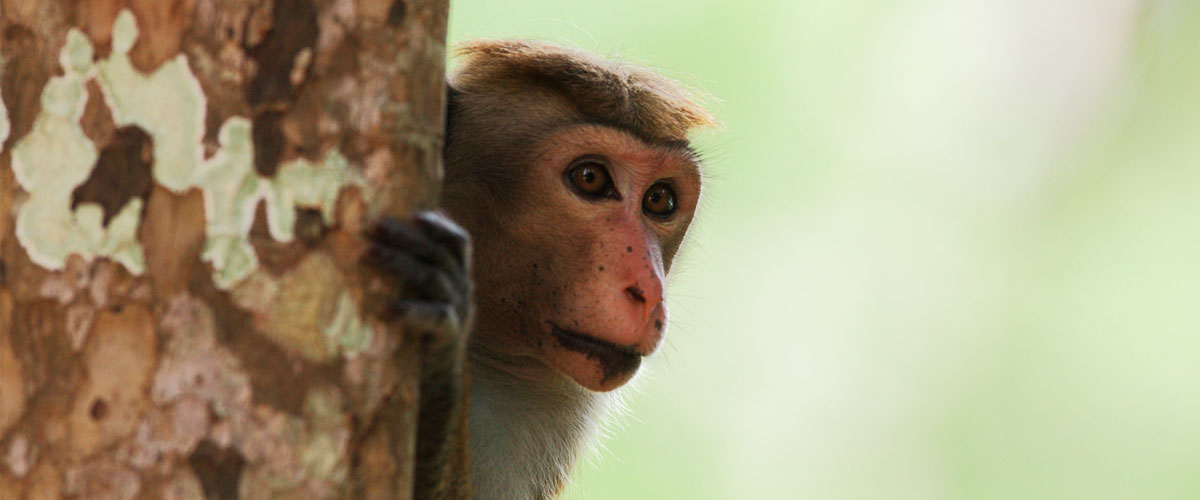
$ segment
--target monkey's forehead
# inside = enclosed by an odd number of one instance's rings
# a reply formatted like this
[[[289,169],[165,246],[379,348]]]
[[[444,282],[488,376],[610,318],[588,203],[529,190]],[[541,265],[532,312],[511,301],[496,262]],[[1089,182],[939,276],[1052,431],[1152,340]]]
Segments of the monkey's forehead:
[[[462,44],[457,50],[464,60],[451,75],[451,86],[460,90],[512,92],[521,86],[549,88],[561,95],[583,114],[596,121],[613,124],[655,141],[670,141],[685,140],[690,129],[715,126],[715,118],[698,102],[702,94],[646,68],[624,62],[606,59],[593,54],[548,43],[525,40],[479,40]]]
[[[548,129],[534,147],[534,156],[542,158],[561,154],[566,161],[574,159],[575,155],[591,153],[605,153],[637,167],[639,171],[649,176],[669,174],[695,180],[698,186],[701,178],[701,165],[697,154],[686,141],[671,141],[657,142],[649,141],[625,129],[613,125],[585,120],[563,121]]]

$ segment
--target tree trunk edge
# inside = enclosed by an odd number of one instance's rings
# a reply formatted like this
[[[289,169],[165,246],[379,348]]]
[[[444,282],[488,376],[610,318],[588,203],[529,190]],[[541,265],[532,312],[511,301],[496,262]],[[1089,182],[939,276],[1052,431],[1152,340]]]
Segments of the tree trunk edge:
[[[0,498],[389,498],[411,497],[419,348],[413,339],[372,317],[369,298],[383,285],[358,267],[363,224],[383,214],[397,216],[437,206],[443,134],[447,4],[446,0],[218,0],[34,2],[0,0],[0,113],[0,432]]]

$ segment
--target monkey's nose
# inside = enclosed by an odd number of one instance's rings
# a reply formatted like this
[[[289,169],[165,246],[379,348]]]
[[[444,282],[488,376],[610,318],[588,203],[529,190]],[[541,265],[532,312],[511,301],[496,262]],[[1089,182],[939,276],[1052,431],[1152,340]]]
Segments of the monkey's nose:
[[[642,286],[642,282],[638,282],[627,286],[624,290],[624,294],[638,312],[638,318],[642,321],[648,321],[654,310],[662,304],[663,300],[663,295],[662,286],[655,282],[650,284],[650,286]]]

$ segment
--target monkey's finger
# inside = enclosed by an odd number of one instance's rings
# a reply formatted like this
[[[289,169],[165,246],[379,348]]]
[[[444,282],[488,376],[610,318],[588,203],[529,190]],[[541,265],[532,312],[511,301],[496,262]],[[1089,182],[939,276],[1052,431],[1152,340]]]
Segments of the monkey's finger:
[[[381,244],[410,254],[417,259],[442,268],[454,271],[465,270],[460,260],[451,254],[449,250],[426,235],[413,224],[406,223],[395,219],[384,218],[372,225],[366,232],[366,236],[376,244]]]
[[[387,245],[376,243],[370,243],[362,261],[368,266],[384,272],[385,277],[402,284],[427,281],[429,275],[434,272],[434,266],[405,251],[401,251]]]
[[[419,288],[413,289],[413,295],[416,299],[441,301],[454,305],[463,303],[469,299],[465,290],[446,273],[435,271],[427,276],[426,280]]]
[[[470,259],[470,237],[466,230],[440,212],[434,211],[423,211],[415,214],[414,221],[424,232],[427,236],[447,248],[465,267],[469,267]]]
[[[421,298],[457,302],[469,300],[469,281],[463,272],[456,270],[445,270],[418,259],[407,252],[378,243],[371,243],[364,258],[365,263],[383,272],[403,289],[410,294]]]
[[[447,343],[456,340],[464,330],[463,319],[455,309],[448,304],[437,302],[409,301],[393,301],[385,306],[385,313],[392,318],[401,320],[406,327],[427,334],[427,339],[439,343]]]

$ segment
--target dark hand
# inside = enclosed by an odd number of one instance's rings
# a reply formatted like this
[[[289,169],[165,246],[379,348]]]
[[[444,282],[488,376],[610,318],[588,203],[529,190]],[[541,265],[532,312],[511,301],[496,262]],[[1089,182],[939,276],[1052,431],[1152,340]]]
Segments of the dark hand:
[[[422,338],[416,460],[412,499],[466,500],[471,497],[467,456],[467,412],[464,376],[467,336],[471,327],[472,310],[470,272],[470,242],[468,234],[450,219],[436,212],[419,212],[409,222],[386,218],[375,223],[366,233],[370,246],[363,261],[367,266],[382,273],[393,290],[383,300],[384,315],[404,326],[406,332],[414,332]]]
[[[384,301],[384,316],[400,321],[405,327],[427,336],[425,340],[437,346],[464,345],[472,314],[470,271],[470,240],[467,232],[441,213],[429,211],[416,213],[410,222],[389,218],[381,219],[368,229],[367,236],[370,245],[364,261],[370,267],[384,274],[384,279],[393,286],[396,293]]]

